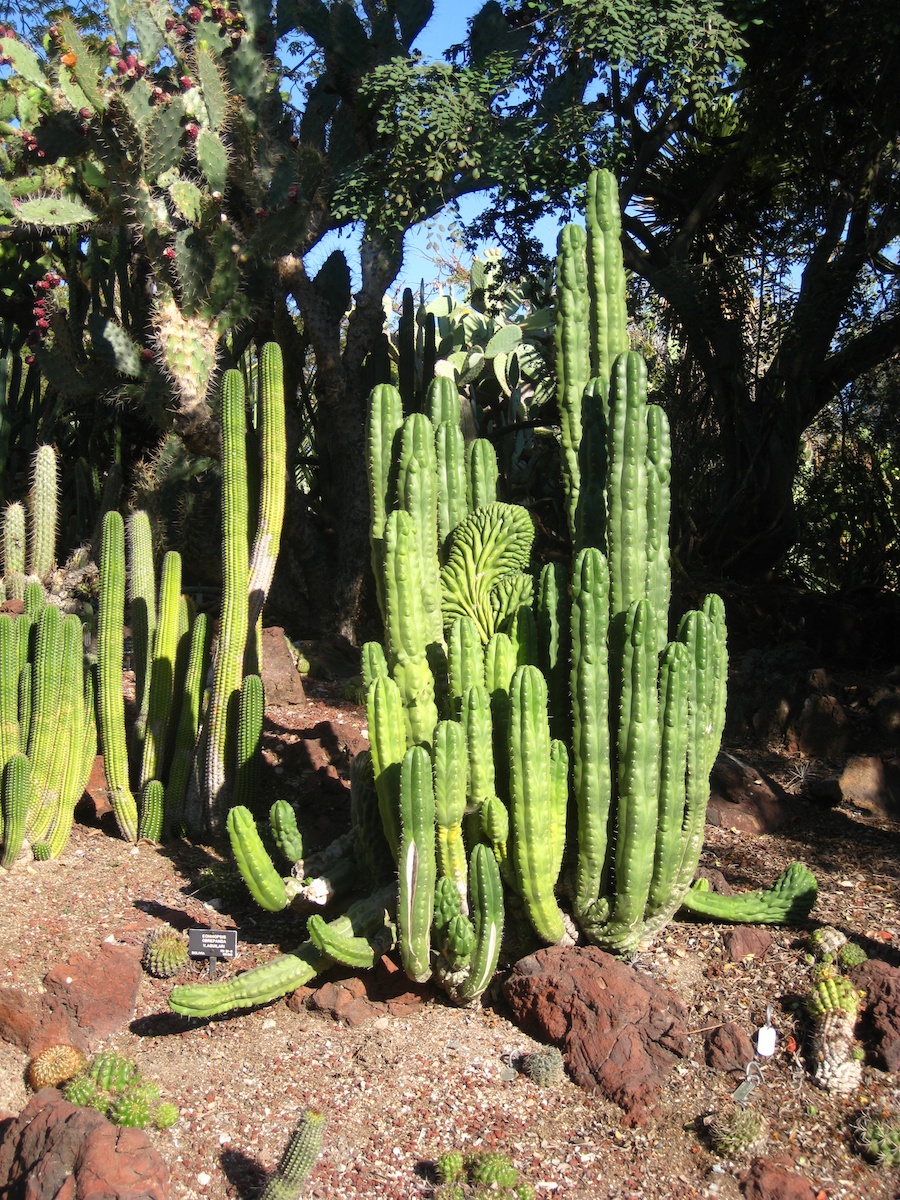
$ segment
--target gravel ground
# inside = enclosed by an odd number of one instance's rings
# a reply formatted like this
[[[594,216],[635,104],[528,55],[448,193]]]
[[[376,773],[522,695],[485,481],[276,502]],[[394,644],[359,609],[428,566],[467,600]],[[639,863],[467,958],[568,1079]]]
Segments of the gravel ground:
[[[309,1200],[375,1197],[396,1200],[432,1195],[434,1159],[446,1149],[501,1148],[542,1196],[585,1200],[710,1196],[738,1200],[743,1161],[724,1161],[711,1150],[703,1118],[730,1105],[736,1079],[711,1070],[703,1061],[703,1030],[735,1020],[752,1036],[771,1006],[780,1041],[750,1102],[770,1120],[767,1154],[786,1154],[822,1198],[900,1197],[900,1175],[867,1165],[853,1147],[851,1124],[861,1109],[882,1109],[900,1096],[900,1081],[867,1065],[862,1092],[847,1099],[832,1097],[812,1087],[802,1061],[803,1029],[797,1002],[809,980],[799,931],[775,930],[771,951],[759,961],[730,962],[719,927],[675,923],[632,964],[670,986],[688,1006],[698,1056],[675,1069],[662,1092],[658,1111],[642,1129],[624,1129],[618,1109],[568,1082],[543,1090],[510,1069],[510,1059],[535,1045],[507,1020],[498,995],[473,1012],[432,1001],[402,1016],[384,1015],[356,1029],[282,1001],[239,1016],[206,1022],[177,1018],[166,1009],[170,983],[143,977],[134,1023],[105,1044],[137,1059],[143,1074],[182,1109],[175,1127],[150,1135],[169,1164],[176,1200],[249,1200],[279,1156],[297,1115],[312,1104],[326,1113],[325,1148],[302,1194]],[[38,992],[46,970],[73,952],[92,951],[106,938],[137,948],[160,921],[238,929],[239,957],[219,971],[242,971],[301,941],[301,918],[269,917],[240,902],[210,906],[196,881],[208,852],[189,846],[126,845],[95,824],[78,824],[59,863],[20,862],[0,874],[0,983]],[[889,957],[900,949],[898,826],[848,810],[809,811],[784,833],[756,838],[709,828],[704,861],[741,889],[767,883],[794,858],[806,861],[820,879],[816,920],[836,924],[874,953]],[[270,715],[267,751],[272,783],[300,787],[310,804],[323,794],[322,768],[311,763],[288,781],[278,747],[293,748],[326,720],[359,734],[365,718],[354,706],[312,694],[309,707]],[[17,1113],[27,1100],[25,1054],[0,1040],[0,1110]],[[328,782],[328,813],[347,811],[339,795],[344,739],[338,736]],[[201,972],[195,964],[175,982],[189,982]]]

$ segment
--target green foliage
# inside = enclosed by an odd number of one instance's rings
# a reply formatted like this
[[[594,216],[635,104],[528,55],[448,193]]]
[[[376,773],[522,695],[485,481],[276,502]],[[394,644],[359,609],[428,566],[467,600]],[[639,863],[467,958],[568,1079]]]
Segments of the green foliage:
[[[794,489],[799,532],[797,541],[785,561],[784,571],[789,579],[816,590],[847,591],[860,586],[894,589],[900,581],[900,530],[897,519],[896,491],[900,480],[900,428],[891,398],[898,381],[895,368],[889,366],[864,378],[827,408],[806,431]]]

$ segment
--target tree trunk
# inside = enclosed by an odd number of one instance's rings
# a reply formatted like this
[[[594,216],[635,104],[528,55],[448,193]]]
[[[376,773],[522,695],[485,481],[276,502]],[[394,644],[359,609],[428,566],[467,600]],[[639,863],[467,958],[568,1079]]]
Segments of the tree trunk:
[[[316,360],[316,423],[320,489],[327,524],[319,531],[316,561],[307,565],[313,575],[321,573],[329,580],[328,604],[319,621],[324,632],[341,635],[355,644],[363,589],[369,567],[368,496],[365,457],[365,418],[368,389],[363,365],[384,330],[383,295],[396,277],[402,261],[402,233],[395,238],[365,233],[361,249],[362,280],[341,346],[341,323],[308,277],[300,259],[282,259],[279,274],[286,289],[297,302]],[[313,595],[318,590],[313,582],[310,590]]]

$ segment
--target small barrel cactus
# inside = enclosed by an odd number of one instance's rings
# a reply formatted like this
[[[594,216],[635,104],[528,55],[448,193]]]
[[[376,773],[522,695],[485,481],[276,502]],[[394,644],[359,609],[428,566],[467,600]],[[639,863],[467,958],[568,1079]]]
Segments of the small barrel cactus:
[[[439,1183],[443,1185],[455,1183],[463,1177],[465,1168],[463,1154],[458,1151],[447,1151],[439,1156],[437,1163],[437,1178]]]
[[[65,1098],[70,1103],[80,1107],[89,1107],[105,1113],[109,1107],[110,1099],[109,1095],[100,1089],[95,1080],[86,1075],[82,1074],[71,1080],[65,1088]]]
[[[845,976],[839,976],[815,982],[806,1000],[806,1007],[812,1023],[811,1047],[812,1079],[816,1085],[830,1091],[846,1094],[853,1092],[860,1084],[862,1076],[862,1055],[853,1035],[863,994]]]
[[[900,1123],[895,1116],[874,1116],[868,1113],[862,1113],[854,1126],[855,1142],[861,1153],[869,1160],[881,1166],[890,1168],[900,1166]]]
[[[153,1114],[155,1103],[158,1099],[158,1090],[139,1083],[127,1088],[113,1099],[109,1109],[109,1118],[117,1125],[142,1129],[148,1128],[153,1122]]]
[[[856,943],[848,942],[839,949],[837,956],[837,961],[840,967],[845,970],[860,965],[868,960],[868,956],[864,949]]]
[[[723,1157],[731,1159],[746,1157],[756,1152],[765,1141],[768,1130],[768,1123],[763,1115],[741,1106],[735,1106],[725,1111],[716,1114],[707,1121],[707,1127],[712,1145],[716,1152]]]
[[[562,1054],[557,1047],[549,1046],[523,1056],[519,1064],[521,1072],[539,1086],[544,1087],[556,1085],[564,1079],[564,1062]]]
[[[142,964],[147,972],[157,978],[164,979],[171,978],[186,966],[189,960],[188,946],[182,934],[177,931],[169,924],[163,924],[153,929],[149,934],[144,944],[142,959]]]
[[[154,1109],[152,1115],[153,1125],[158,1129],[165,1129],[169,1128],[175,1124],[179,1118],[179,1108],[173,1103],[165,1101],[158,1104]]]
[[[476,1186],[495,1186],[499,1189],[510,1188],[516,1185],[518,1177],[516,1170],[507,1155],[497,1152],[485,1152],[471,1158],[468,1163],[469,1175],[470,1182]]]
[[[83,1071],[86,1065],[85,1057],[73,1046],[66,1044],[60,1044],[47,1047],[30,1062],[28,1070],[28,1083],[36,1092],[45,1087],[56,1087],[72,1079]]]
[[[113,1051],[105,1051],[94,1056],[87,1070],[89,1077],[94,1080],[100,1088],[106,1091],[121,1091],[138,1080],[139,1074],[136,1062]]]

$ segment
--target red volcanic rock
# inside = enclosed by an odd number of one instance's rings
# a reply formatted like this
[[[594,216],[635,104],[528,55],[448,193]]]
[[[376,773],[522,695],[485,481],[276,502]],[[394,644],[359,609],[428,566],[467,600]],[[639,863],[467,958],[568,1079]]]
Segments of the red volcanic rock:
[[[169,1200],[170,1192],[168,1167],[142,1130],[116,1127],[96,1110],[76,1107],[64,1100],[55,1089],[47,1088],[35,1094],[16,1119],[7,1125],[0,1143],[0,1179],[4,1180],[4,1200],[107,1200]]]
[[[625,1110],[629,1124],[644,1122],[665,1079],[678,1060],[689,1056],[689,1039],[686,1025],[687,1009],[674,993],[595,947],[579,948],[552,947],[533,954],[517,963],[504,988],[517,1025],[539,1041],[555,1043],[562,1050],[570,1078],[590,1092],[598,1090]]]
[[[121,1029],[133,1019],[141,976],[140,954],[135,949],[104,942],[92,955],[77,955],[51,969],[44,978],[46,1003],[53,1009],[61,1010],[92,1039],[100,1040]]]
[[[744,1075],[748,1062],[755,1061],[756,1055],[754,1047],[747,1033],[735,1022],[729,1022],[710,1032],[705,1039],[705,1060],[711,1068],[727,1073],[737,1071]]]
[[[868,1028],[866,1043],[873,1047],[880,1065],[892,1073],[900,1071],[900,969],[880,960],[872,959],[851,970],[850,974],[855,985],[866,992],[864,1015]]]
[[[741,1185],[745,1200],[815,1200],[816,1194],[811,1186],[805,1179],[790,1168],[793,1164],[788,1160],[780,1160],[764,1157],[754,1158],[748,1169],[740,1174]]]

